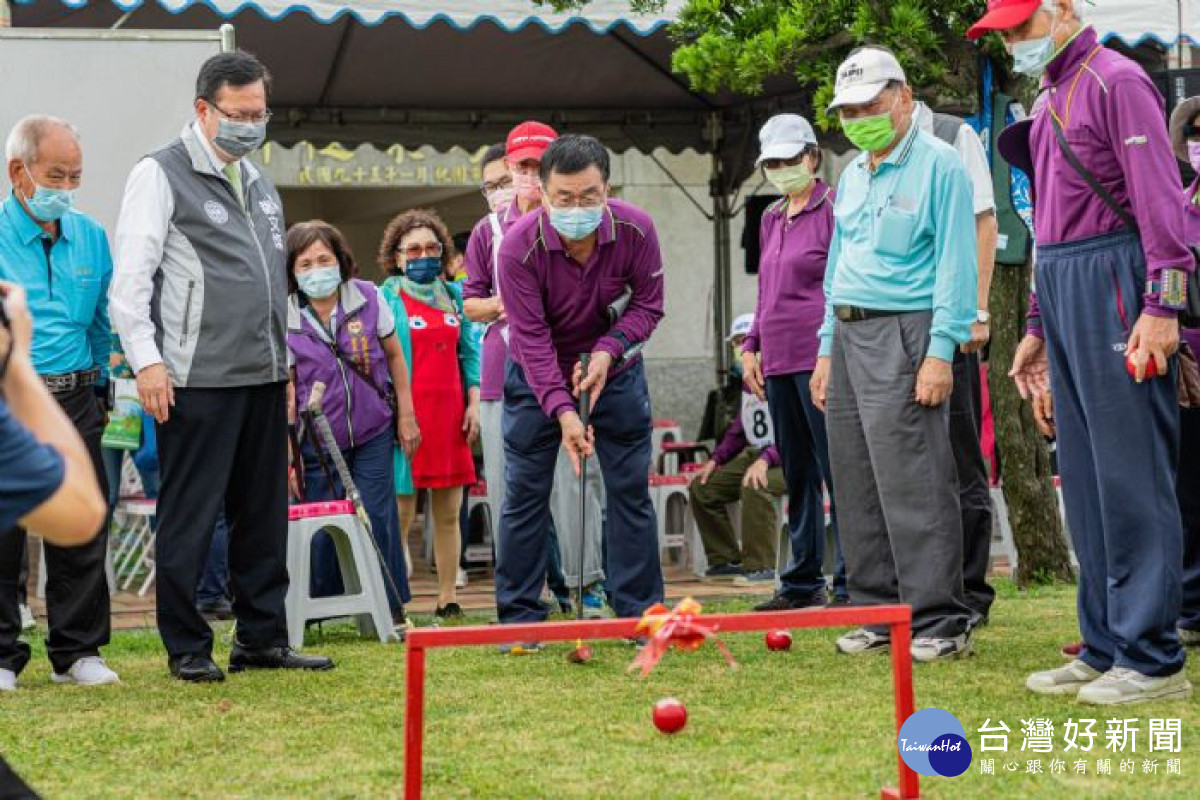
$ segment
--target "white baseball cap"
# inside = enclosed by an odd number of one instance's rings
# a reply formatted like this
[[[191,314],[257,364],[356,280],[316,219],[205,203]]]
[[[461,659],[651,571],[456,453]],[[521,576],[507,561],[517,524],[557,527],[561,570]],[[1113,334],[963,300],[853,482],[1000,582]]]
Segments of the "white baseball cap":
[[[756,167],[770,159],[790,159],[798,155],[808,146],[818,144],[814,131],[810,123],[801,116],[794,114],[779,114],[769,118],[760,130],[759,136],[761,152],[756,162]]]
[[[895,80],[907,82],[903,69],[893,54],[883,49],[872,47],[865,47],[851,54],[838,68],[833,102],[827,107],[830,111],[846,105],[860,105],[873,101],[885,87],[889,81]]]
[[[745,336],[750,332],[755,316],[751,313],[744,313],[735,318],[731,326],[727,341],[731,341],[738,336]]]

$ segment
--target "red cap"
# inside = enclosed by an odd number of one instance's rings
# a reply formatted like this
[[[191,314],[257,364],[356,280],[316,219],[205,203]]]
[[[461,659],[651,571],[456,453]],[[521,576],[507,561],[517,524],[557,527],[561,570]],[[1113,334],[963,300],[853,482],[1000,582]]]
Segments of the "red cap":
[[[511,162],[518,162],[530,159],[540,161],[544,152],[553,140],[557,138],[557,132],[548,125],[534,121],[526,121],[516,126],[508,135],[506,143],[506,159]]]
[[[1004,30],[1015,27],[1025,22],[1042,4],[1041,0],[989,0],[988,9],[984,16],[967,31],[968,39],[974,40],[993,30]]]

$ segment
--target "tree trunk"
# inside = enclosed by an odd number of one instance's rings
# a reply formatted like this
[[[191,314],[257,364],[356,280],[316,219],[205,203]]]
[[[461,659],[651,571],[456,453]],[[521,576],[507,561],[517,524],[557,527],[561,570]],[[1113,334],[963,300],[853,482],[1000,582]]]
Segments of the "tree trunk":
[[[1049,452],[1034,422],[1029,404],[1022,401],[1013,381],[1008,375],[1017,346],[1024,334],[1030,268],[997,264],[990,295],[992,318],[988,381],[996,443],[1000,457],[1003,491],[1018,558],[1014,579],[1020,588],[1035,583],[1074,580],[1053,484]]]

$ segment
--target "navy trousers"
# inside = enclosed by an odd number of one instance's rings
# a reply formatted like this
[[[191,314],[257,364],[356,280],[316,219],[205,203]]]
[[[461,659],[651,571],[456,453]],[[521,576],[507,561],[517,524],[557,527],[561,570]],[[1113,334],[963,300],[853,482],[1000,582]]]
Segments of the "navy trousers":
[[[1200,630],[1200,408],[1180,409],[1181,426],[1180,455],[1177,482],[1177,492],[1184,530],[1182,600],[1179,627],[1194,631]]]
[[[384,583],[392,609],[397,610],[400,603],[410,602],[411,596],[400,536],[400,522],[395,494],[393,453],[395,440],[392,430],[385,432],[343,453],[353,480],[360,492],[372,527],[372,532],[400,594],[397,599],[385,574]],[[344,589],[333,540],[323,533],[314,538],[311,588],[315,596],[341,595]],[[311,445],[306,442],[301,447],[305,471],[305,495],[308,502],[342,499],[345,495],[341,482],[327,454],[325,456],[334,485],[330,486]]]
[[[825,589],[823,570],[825,538],[825,522],[822,485],[829,488],[831,521],[837,552],[833,589],[838,598],[848,599],[845,565],[838,531],[824,414],[812,404],[809,386],[811,371],[766,378],[766,390],[776,443],[781,458],[788,494],[788,527],[792,558],[791,566],[781,576],[780,593],[796,600],[806,600],[816,594],[823,594]]]
[[[1055,402],[1058,461],[1068,522],[1080,570],[1077,601],[1081,633],[1086,646],[1081,659],[1099,671],[1119,666],[1152,676],[1171,675],[1183,667],[1184,657],[1175,628],[1180,609],[1183,535],[1175,491],[1178,456],[1179,418],[1174,359],[1168,376],[1136,383],[1126,373],[1124,346],[1142,309],[1146,264],[1139,240],[1129,233],[1119,232],[1074,242],[1038,247],[1036,276]]]
[[[589,469],[601,468],[607,495],[609,521],[605,569],[614,611],[622,617],[636,617],[664,596],[657,538],[657,525],[647,478],[650,472],[652,416],[643,368],[640,362],[609,380],[591,414],[597,458],[590,459]],[[548,551],[545,533],[550,524],[550,498],[556,459],[561,443],[560,425],[543,412],[519,365],[507,363],[502,424],[506,463],[506,494],[500,518],[495,579],[497,611],[501,623],[542,621],[548,616],[539,596],[546,578]]]

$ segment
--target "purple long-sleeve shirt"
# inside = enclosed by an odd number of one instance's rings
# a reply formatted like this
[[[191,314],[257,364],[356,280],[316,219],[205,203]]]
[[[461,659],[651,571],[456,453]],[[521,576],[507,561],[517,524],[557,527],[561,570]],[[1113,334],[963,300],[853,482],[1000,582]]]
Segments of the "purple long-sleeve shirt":
[[[473,227],[464,256],[467,277],[464,287],[464,299],[487,299],[496,295],[496,283],[494,270],[495,260],[493,254],[494,232],[489,213]],[[483,340],[481,376],[481,401],[500,401],[503,395],[504,367],[508,349],[502,334],[508,323],[498,320],[489,326]],[[515,200],[497,217],[503,235],[522,215]]]
[[[509,320],[511,358],[524,369],[525,377],[546,414],[553,418],[575,408],[569,381],[581,353],[603,351],[618,359],[629,347],[648,339],[663,316],[663,265],[656,231],[648,213],[626,202],[610,198],[597,233],[596,245],[586,264],[581,265],[569,256],[543,208],[522,217],[505,234],[499,257],[499,286]],[[628,288],[633,292],[629,304],[618,321],[611,328],[606,309]]]
[[[819,179],[804,210],[790,219],[787,213],[788,199],[784,198],[770,206],[763,215],[760,228],[760,254],[757,298],[753,325],[743,344],[743,352],[761,352],[764,376],[776,376],[812,371],[816,362],[819,344],[818,334],[825,312],[824,277],[834,225],[833,208],[836,193]]]
[[[1163,99],[1139,64],[1101,45],[1093,28],[1084,29],[1047,67],[1042,92],[1034,106],[1030,148],[1035,170],[1034,236],[1039,245],[1077,241],[1122,229],[1124,225],[1069,164],[1059,146],[1051,122],[1053,114],[1059,119],[1065,138],[1078,159],[1137,221],[1146,260],[1148,280],[1157,280],[1164,269],[1193,270],[1193,260],[1184,243],[1184,210],[1178,199],[1183,188],[1166,128]],[[1162,307],[1156,294],[1144,296],[1144,313],[1169,317],[1177,312]],[[1029,311],[1031,333],[1041,336],[1040,312],[1034,296]]]
[[[746,434],[742,415],[738,414],[733,420],[713,452],[713,461],[719,466],[723,466],[738,456],[751,444]],[[780,466],[781,461],[775,444],[768,444],[760,450],[759,457],[767,462],[768,466],[772,468]],[[749,394],[743,390],[743,404],[747,399]]]

